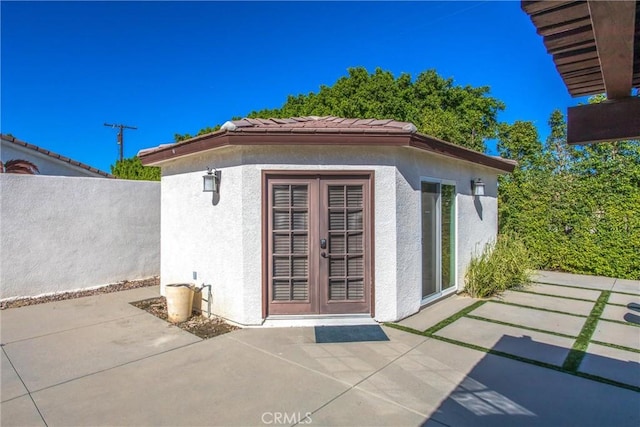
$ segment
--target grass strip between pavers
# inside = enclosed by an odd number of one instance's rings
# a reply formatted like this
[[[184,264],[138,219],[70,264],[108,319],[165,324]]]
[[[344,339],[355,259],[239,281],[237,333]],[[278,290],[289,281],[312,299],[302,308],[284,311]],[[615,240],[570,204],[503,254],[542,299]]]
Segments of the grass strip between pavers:
[[[571,316],[583,318],[587,318],[588,316],[565,312],[557,310],[548,309],[544,308],[521,304],[508,302],[494,299],[491,299],[490,302],[492,302],[507,305],[524,308],[547,312],[566,315]]]
[[[520,289],[512,289],[509,291],[523,293],[543,296],[573,300],[593,303],[596,301],[583,298],[565,296],[559,295],[555,295],[546,293],[536,292],[528,290]]]
[[[605,291],[613,293],[628,295],[637,297],[640,296],[639,294],[630,292],[611,290],[604,290],[593,288],[588,288],[582,287],[575,285],[566,285],[562,284],[552,283],[541,281],[532,281],[531,284],[540,284],[551,285],[560,287],[564,287],[577,289],[584,290],[591,290],[601,292]]]
[[[620,345],[595,340],[591,340],[590,343],[613,348],[636,353],[640,353],[640,349],[633,348]]]
[[[469,306],[464,308],[458,312],[432,326],[424,331],[422,331],[412,328],[396,323],[385,323],[385,325],[396,329],[415,334],[430,337],[436,332],[442,329],[460,318],[465,316],[472,311],[481,306],[487,301],[482,299],[481,301],[477,301]]]
[[[628,326],[636,327],[640,327],[640,324],[635,324],[637,323],[623,321],[611,319],[603,318],[600,319],[601,321],[620,324]]]
[[[469,314],[464,317],[473,319],[492,323],[522,329],[553,335],[566,338],[576,339],[577,337],[575,335],[571,335],[535,328],[521,325],[502,321],[497,320],[471,314]]]
[[[455,314],[441,321],[427,329],[424,332],[425,335],[430,336],[459,319],[460,318],[465,316],[469,313],[478,308],[487,302],[486,300],[482,300],[476,302],[469,306],[461,310]]]
[[[580,365],[585,355],[589,343],[606,305],[606,303],[611,293],[610,291],[602,291],[600,296],[596,302],[583,326],[581,331],[563,364],[563,369],[564,369],[570,372],[577,372]]]
[[[633,391],[640,392],[640,387],[620,382],[596,375],[579,372],[575,372],[567,371],[562,367],[547,363],[511,354],[496,350],[486,348],[472,344],[462,342],[448,338],[436,335],[433,335],[431,338],[456,345],[498,356],[538,366],[560,372],[569,374],[580,377]]]
[[[588,330],[586,327],[588,322],[593,321],[593,326],[587,340],[587,346],[594,331],[598,320],[610,295],[611,291],[601,291],[601,295],[596,302],[580,334],[562,367],[496,350],[491,349],[441,336],[435,335],[436,332],[463,317],[469,317],[526,329],[528,329],[519,325],[512,325],[505,322],[495,321],[468,314],[488,301],[486,300],[478,301],[424,331],[421,331],[395,323],[385,323],[386,326],[410,333],[427,337],[474,350],[530,364],[617,387],[634,391],[640,393],[640,387],[620,382],[595,375],[577,371],[577,367],[573,370],[566,369],[565,366],[570,358],[571,354],[578,354],[576,345],[581,337],[585,337]],[[582,351],[578,366],[585,355]],[[627,349],[620,346],[608,345],[615,348]],[[609,344],[593,341],[599,344],[607,345]],[[555,333],[551,333],[560,336],[566,335]],[[542,332],[549,333],[551,332],[539,330]]]

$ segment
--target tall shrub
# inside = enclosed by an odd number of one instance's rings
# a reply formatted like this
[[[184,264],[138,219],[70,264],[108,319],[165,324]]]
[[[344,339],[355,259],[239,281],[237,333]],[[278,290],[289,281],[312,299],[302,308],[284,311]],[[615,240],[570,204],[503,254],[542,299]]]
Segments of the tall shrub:
[[[473,297],[480,298],[488,297],[508,289],[525,285],[531,282],[532,263],[528,252],[523,242],[513,235],[499,235],[496,240],[487,244],[480,253],[472,257],[465,276],[465,291]]]

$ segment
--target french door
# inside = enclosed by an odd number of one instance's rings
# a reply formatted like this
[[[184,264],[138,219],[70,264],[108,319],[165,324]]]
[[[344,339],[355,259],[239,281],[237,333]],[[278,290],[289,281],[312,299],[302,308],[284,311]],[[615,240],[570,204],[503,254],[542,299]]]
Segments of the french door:
[[[424,302],[436,297],[456,288],[456,192],[455,183],[444,181],[421,181],[422,255],[422,296]]]
[[[286,176],[272,175],[267,177],[266,212],[267,274],[266,292],[268,314],[335,314],[370,313],[371,282],[370,180],[368,176]]]

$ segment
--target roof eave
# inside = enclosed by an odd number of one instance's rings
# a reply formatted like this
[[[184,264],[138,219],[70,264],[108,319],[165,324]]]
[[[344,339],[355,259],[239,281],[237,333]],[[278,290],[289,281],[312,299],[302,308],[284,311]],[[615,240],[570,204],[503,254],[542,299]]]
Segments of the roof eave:
[[[227,146],[256,145],[287,145],[300,144],[302,138],[305,145],[345,146],[385,146],[410,147],[485,166],[507,173],[513,172],[516,162],[486,155],[464,147],[421,134],[405,132],[344,132],[313,132],[305,133],[284,131],[280,132],[271,129],[267,132],[237,132],[221,131],[195,138],[174,145],[139,154],[142,164],[148,166],[156,166],[186,156]]]

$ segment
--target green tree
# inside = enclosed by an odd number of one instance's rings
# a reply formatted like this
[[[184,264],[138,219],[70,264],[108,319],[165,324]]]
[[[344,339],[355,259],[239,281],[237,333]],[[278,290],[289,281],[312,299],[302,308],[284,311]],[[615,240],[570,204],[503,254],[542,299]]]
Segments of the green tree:
[[[348,75],[340,78],[331,86],[322,85],[317,93],[290,95],[281,108],[253,111],[246,116],[254,118],[280,118],[312,115],[357,118],[392,119],[414,123],[420,132],[480,151],[485,151],[484,139],[495,138],[498,128],[497,113],[505,108],[504,103],[488,95],[490,91],[488,86],[476,87],[455,85],[453,79],[440,77],[434,69],[420,73],[414,81],[410,74],[404,73],[397,78],[390,72],[378,68],[371,74],[363,67],[348,68]],[[175,135],[176,142],[191,135]],[[208,132],[206,128],[198,133]]]
[[[160,167],[153,167],[143,166],[140,159],[136,156],[130,158],[126,158],[121,161],[119,160],[113,165],[111,165],[111,174],[120,179],[157,181],[160,181],[161,175]]]
[[[574,272],[636,279],[640,279],[640,218],[637,214],[640,210],[640,141],[627,141],[603,143],[577,147],[568,146],[566,142],[566,123],[563,114],[555,110],[549,119],[550,135],[542,145],[528,124],[501,125],[498,147],[501,155],[518,160],[519,165],[512,175],[500,177],[499,205],[500,233],[516,232],[524,241],[539,267]],[[589,102],[599,102],[597,97]]]

